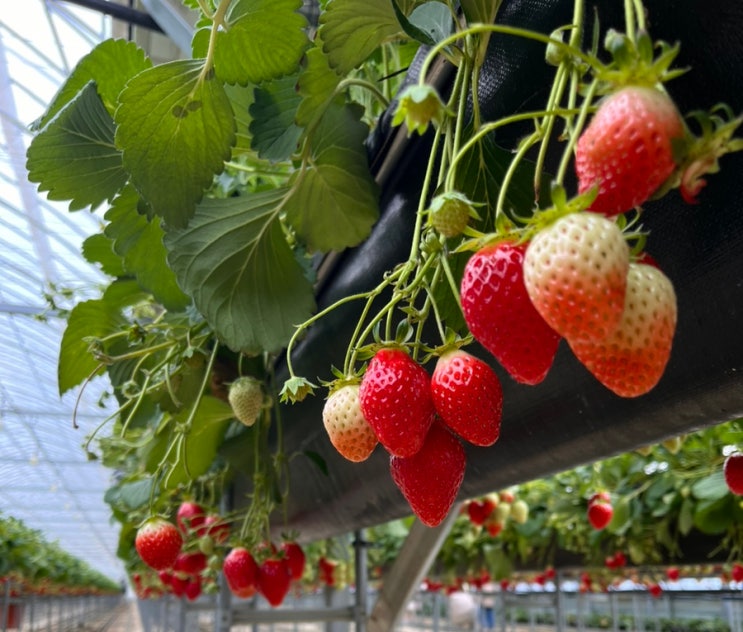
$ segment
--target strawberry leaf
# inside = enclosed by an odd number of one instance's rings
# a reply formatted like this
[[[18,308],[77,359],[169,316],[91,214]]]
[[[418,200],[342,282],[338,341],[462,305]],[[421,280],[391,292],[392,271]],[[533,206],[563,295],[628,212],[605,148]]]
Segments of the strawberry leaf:
[[[112,117],[118,103],[118,96],[129,79],[152,65],[142,49],[132,42],[120,39],[109,39],[102,42],[80,60],[54,98],[44,114],[32,124],[32,129],[37,130],[41,129],[91,81],[95,82],[98,94],[108,112]]]
[[[85,239],[82,245],[82,253],[84,258],[90,263],[99,264],[103,272],[109,276],[114,277],[120,277],[126,274],[121,258],[113,251],[112,241],[102,233],[97,233]]]
[[[58,387],[60,395],[81,384],[99,367],[99,363],[89,351],[89,338],[101,338],[116,332],[129,323],[122,314],[123,308],[132,304],[144,297],[138,285],[132,281],[115,281],[106,290],[102,298],[82,302],[73,307],[67,320],[67,325],[62,337],[58,366]]]
[[[308,40],[305,31],[307,24],[305,18],[297,11],[302,5],[301,0],[237,0],[230,8],[226,16],[227,28],[218,30],[215,50],[214,65],[218,77],[227,83],[245,85],[249,83],[258,83],[294,72],[308,45]]]
[[[151,221],[136,211],[139,197],[132,187],[126,187],[113,202],[111,208],[105,213],[105,219],[109,222],[104,231],[106,236],[111,239],[113,249],[122,259],[126,271],[135,276],[142,288],[151,292],[156,300],[169,310],[182,310],[190,303],[190,299],[181,291],[176,282],[174,274],[166,264],[166,251],[162,242],[164,233],[158,221]]]
[[[203,62],[196,60],[180,60],[154,67],[139,74],[130,81],[120,96],[121,104],[116,113],[116,143],[123,151],[124,163],[137,190],[150,205],[155,214],[162,216],[166,223],[175,227],[185,226],[203,192],[211,183],[215,174],[221,172],[235,140],[235,121],[230,102],[221,83],[209,72],[203,73]]]
[[[90,206],[94,208],[113,197],[126,181],[127,175],[123,167],[121,154],[114,145],[114,123],[97,93],[95,85],[91,82],[86,85],[32,141],[27,153],[28,177],[30,181],[38,183],[40,191],[48,191],[48,199],[69,201],[70,210],[77,210]]]
[[[286,160],[295,152],[302,130],[294,123],[296,112],[302,97],[296,92],[296,76],[290,76],[270,82],[269,85],[255,89],[255,100],[249,111],[251,117],[250,130],[252,137],[252,148],[258,152],[261,158],[277,162]]]
[[[176,432],[171,440],[182,440],[184,449],[170,452],[169,462],[170,466],[165,478],[164,484],[167,489],[172,489],[193,480],[206,473],[212,464],[234,414],[229,404],[213,396],[205,395],[199,400],[190,430],[179,437]],[[172,416],[177,423],[185,424],[191,412],[190,408]]]
[[[182,288],[193,297],[197,308],[230,348],[248,353],[278,350],[285,346],[294,331],[295,325],[307,319],[314,308],[312,289],[285,238],[279,217],[280,205],[287,192],[279,188],[243,197],[203,200],[187,229],[167,231],[164,243],[169,252],[168,260]]]
[[[360,120],[360,110],[353,106],[333,106],[329,108],[311,139],[312,167],[295,176],[296,188],[286,204],[287,218],[303,241],[313,250],[325,251],[342,249],[360,243],[369,233],[378,216],[378,190],[369,173],[364,142],[369,130]]]
[[[332,0],[320,17],[320,36],[324,44],[323,49],[327,55],[330,64],[340,75],[345,75],[366,59],[384,42],[401,34],[401,28],[390,0]],[[400,6],[401,11],[407,16],[410,6]]]
[[[250,126],[252,119],[250,113],[250,108],[255,101],[253,85],[246,87],[235,85],[226,85],[225,89],[231,104],[235,119],[236,125],[236,140],[233,150],[233,155],[240,155],[250,152],[252,145]]]
[[[406,34],[420,43],[431,46],[444,39],[452,33],[453,28],[452,15],[448,7],[443,2],[430,1],[415,8],[408,19],[400,8],[397,0],[391,0],[398,21]]]
[[[298,92],[302,99],[296,114],[296,120],[297,124],[304,127],[308,126],[318,112],[322,110],[333,97],[334,91],[340,82],[340,77],[333,71],[329,65],[327,57],[318,46],[308,51],[305,60],[305,64],[298,78]],[[337,96],[338,102],[343,97]]]

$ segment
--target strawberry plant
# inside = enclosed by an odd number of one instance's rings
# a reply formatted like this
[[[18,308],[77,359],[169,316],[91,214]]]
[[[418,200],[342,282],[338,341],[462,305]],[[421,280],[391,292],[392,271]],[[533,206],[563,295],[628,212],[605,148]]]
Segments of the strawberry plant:
[[[673,66],[679,47],[651,40],[640,0],[625,2],[625,32],[608,31],[602,52],[592,40],[582,0],[576,0],[571,26],[549,35],[508,25],[499,18],[500,2],[333,0],[323,4],[316,31],[302,15],[300,0],[201,0],[187,3],[197,17],[191,57],[156,65],[136,45],[120,40],[104,41],[82,60],[37,122],[26,160],[30,179],[53,200],[67,201],[71,211],[102,208],[101,232],[85,241],[84,255],[111,277],[99,298],[78,303],[69,313],[58,360],[61,395],[105,374],[111,384],[116,411],[86,443],[87,452],[123,474],[105,498],[124,527],[119,551],[134,570],[136,530],[149,519],[170,520],[186,498],[204,508],[202,522],[181,527],[184,546],[216,557],[269,540],[276,509],[287,499],[290,455],[284,454],[281,402],[300,402],[318,387],[293,369],[293,352],[308,329],[332,311],[353,304],[360,309],[340,364],[319,379],[329,393],[322,421],[330,441],[346,459],[363,463],[379,443],[390,455],[390,474],[416,515],[431,526],[443,520],[456,498],[467,463],[462,440],[487,448],[500,437],[500,388],[486,360],[489,353],[517,383],[534,388],[546,378],[562,338],[587,370],[619,397],[640,397],[660,380],[672,350],[677,313],[671,278],[645,269],[647,234],[641,226],[642,205],[675,189],[692,202],[724,154],[743,148],[735,134],[741,120],[722,105],[707,113],[679,113],[665,86],[682,72]],[[395,263],[370,288],[317,310],[316,295],[324,256],[364,243],[379,218],[379,184],[372,173],[366,141],[385,122],[430,141],[406,259]],[[553,76],[543,105],[489,120],[479,101],[479,83],[491,37],[495,34],[542,45]],[[215,515],[226,485],[238,474],[251,480],[244,508],[221,518],[219,536],[205,528],[206,515]],[[272,604],[284,598],[284,578],[273,563],[264,590]],[[511,502],[500,502],[485,523],[506,533]],[[450,91],[430,81],[438,64],[446,63],[453,75]],[[632,298],[660,293],[652,319]],[[500,147],[501,132],[528,129],[515,147]],[[512,522],[526,528],[535,509],[532,502]],[[276,364],[285,359],[289,378],[277,384]],[[208,585],[198,580],[185,592],[193,596]],[[417,75],[402,75],[417,53]],[[438,415],[458,437],[434,420]]]

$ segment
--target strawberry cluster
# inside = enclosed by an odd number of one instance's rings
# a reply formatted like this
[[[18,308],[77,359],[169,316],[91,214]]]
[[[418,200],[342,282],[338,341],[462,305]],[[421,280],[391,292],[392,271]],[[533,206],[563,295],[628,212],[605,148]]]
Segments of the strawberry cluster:
[[[232,548],[224,559],[222,571],[232,595],[242,599],[250,598],[257,593],[263,596],[272,607],[277,607],[282,604],[293,582],[301,579],[305,569],[305,555],[300,545],[293,541],[284,541],[278,547],[272,542],[263,543],[252,550],[239,546]]]
[[[201,595],[205,586],[214,587],[219,560],[213,553],[215,544],[224,544],[229,537],[230,526],[216,514],[207,513],[201,505],[192,501],[183,501],[177,510],[175,524],[160,517],[149,518],[138,530],[135,537],[135,548],[142,561],[158,574],[159,586],[153,586],[160,592],[168,592],[178,597],[185,597],[191,602]]]
[[[439,357],[432,376],[400,346],[388,346],[378,350],[369,363],[360,384],[342,384],[327,398],[323,412],[324,425],[332,443],[343,456],[352,461],[361,461],[367,458],[379,442],[389,452],[391,477],[406,499],[416,516],[427,526],[436,526],[443,521],[455,500],[464,476],[465,456],[462,440],[478,446],[490,446],[498,440],[502,411],[502,394],[500,382],[491,367],[481,360],[460,349],[449,349]]]
[[[528,503],[522,499],[517,499],[510,490],[505,490],[498,493],[492,493],[480,498],[470,500],[464,505],[462,510],[466,513],[471,524],[478,529],[485,529],[491,537],[497,537],[505,527],[509,520],[516,524],[523,524],[528,520],[529,510]]]

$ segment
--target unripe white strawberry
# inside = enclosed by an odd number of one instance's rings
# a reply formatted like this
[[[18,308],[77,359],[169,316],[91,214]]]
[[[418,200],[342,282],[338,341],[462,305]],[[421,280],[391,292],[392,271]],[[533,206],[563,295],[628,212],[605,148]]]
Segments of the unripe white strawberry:
[[[243,376],[231,383],[229,388],[228,399],[236,418],[245,425],[249,427],[255,423],[260,413],[264,403],[264,395],[262,386],[260,382],[254,378],[247,376]]]
[[[341,455],[350,461],[359,462],[366,460],[373,451],[378,442],[376,434],[362,414],[359,401],[359,384],[348,384],[331,393],[325,403],[323,410],[323,423],[332,444]]]
[[[524,524],[528,520],[529,508],[528,504],[522,499],[518,499],[512,504],[511,508],[511,512],[510,516],[513,521],[518,524]]]
[[[526,251],[523,270],[525,286],[533,305],[548,325],[570,342],[587,340],[596,341],[604,339],[617,328],[623,312],[629,260],[629,248],[620,229],[615,222],[596,213],[579,211],[562,217],[535,235]]]

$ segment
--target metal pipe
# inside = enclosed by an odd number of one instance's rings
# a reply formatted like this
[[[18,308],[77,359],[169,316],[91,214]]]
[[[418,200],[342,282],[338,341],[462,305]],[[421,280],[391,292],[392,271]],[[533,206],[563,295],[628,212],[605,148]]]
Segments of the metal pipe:
[[[63,1],[100,12],[133,25],[140,26],[158,32],[164,32],[158,24],[149,14],[127,6],[115,4],[106,0],[61,0]]]

